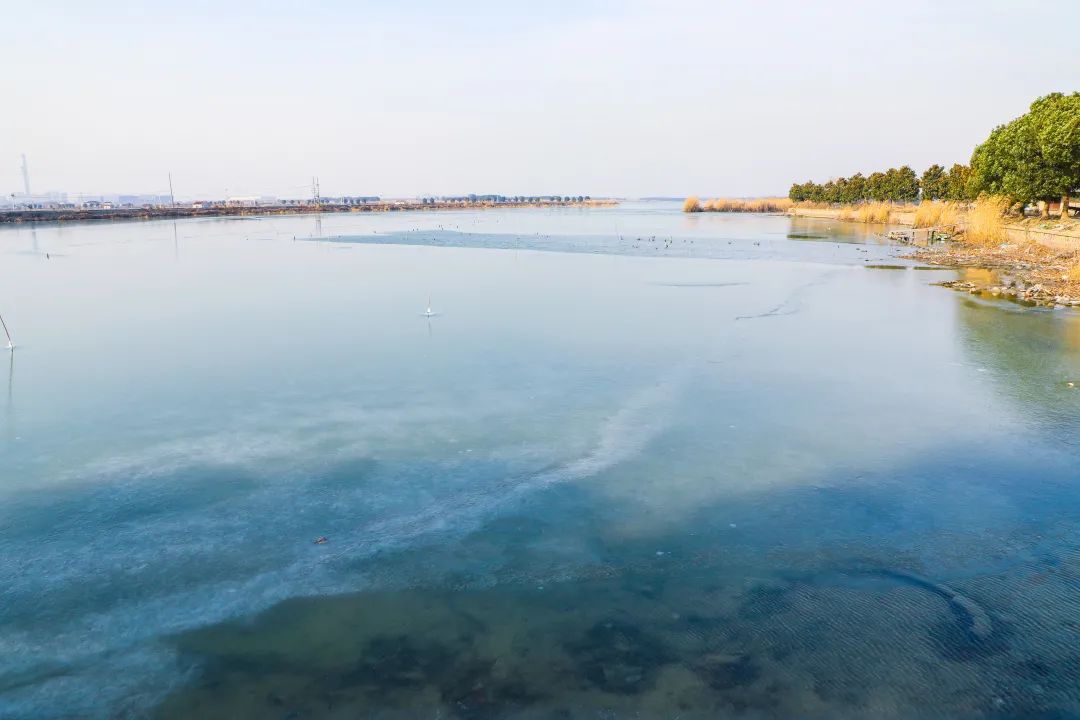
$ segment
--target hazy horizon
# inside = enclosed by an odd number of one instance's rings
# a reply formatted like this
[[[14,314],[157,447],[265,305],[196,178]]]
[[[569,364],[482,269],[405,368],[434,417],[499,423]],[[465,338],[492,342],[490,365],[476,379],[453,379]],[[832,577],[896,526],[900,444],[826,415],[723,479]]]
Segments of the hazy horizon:
[[[49,0],[5,11],[9,32],[0,57],[13,72],[6,78],[7,112],[0,116],[0,193],[21,192],[20,153],[28,155],[33,191],[166,193],[171,171],[177,197],[241,195],[305,196],[316,174],[323,194],[403,196],[476,193],[646,196],[786,194],[790,183],[908,164],[920,171],[931,163],[962,162],[995,125],[1020,115],[1039,94],[1080,89],[1075,37],[1060,19],[1072,8],[1065,2],[1044,2],[1028,14],[1005,2],[803,3],[780,0],[764,8],[725,3],[685,2],[676,7],[652,0],[552,2],[525,10],[493,2],[399,4],[327,2],[312,8],[281,2],[232,4],[226,9],[204,1],[153,9],[107,0],[92,6]],[[1038,23],[1039,33],[1022,32],[1025,23]]]

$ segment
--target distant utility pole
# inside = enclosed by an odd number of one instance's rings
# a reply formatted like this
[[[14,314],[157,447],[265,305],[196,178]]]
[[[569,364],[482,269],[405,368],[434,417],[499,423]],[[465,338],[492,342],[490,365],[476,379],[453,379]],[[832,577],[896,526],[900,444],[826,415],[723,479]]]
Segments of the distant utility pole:
[[[173,190],[173,185],[171,175],[169,171],[168,176],[170,195],[170,204],[175,206],[175,198]]]
[[[313,203],[318,207],[321,203],[320,191],[318,178],[313,175],[312,182],[312,191]]]
[[[21,169],[22,173],[24,186],[24,191],[27,196],[31,194],[28,166],[25,153],[21,155],[22,165]]]

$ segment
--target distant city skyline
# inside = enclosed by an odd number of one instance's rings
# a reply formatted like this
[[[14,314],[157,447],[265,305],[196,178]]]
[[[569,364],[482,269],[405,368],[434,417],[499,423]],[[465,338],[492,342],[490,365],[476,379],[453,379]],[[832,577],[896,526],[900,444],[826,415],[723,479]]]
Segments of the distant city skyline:
[[[331,195],[320,192],[316,195],[317,187],[310,187],[307,192],[284,196],[270,194],[242,195],[231,194],[222,196],[199,194],[189,196],[169,193],[114,192],[74,193],[55,189],[38,192],[29,192],[22,191],[0,195],[0,208],[31,204],[82,204],[88,202],[105,202],[136,205],[163,205],[173,203],[179,204],[203,201],[257,201],[263,204],[291,200],[304,202],[313,200],[328,201],[344,198],[371,201],[377,201],[384,198],[374,195],[358,195],[354,193],[339,193]],[[506,200],[520,196],[499,193],[458,193],[431,195],[404,195],[395,197],[411,199],[466,199],[470,200],[497,199]],[[557,197],[555,194],[548,193],[541,195],[531,195],[528,199]],[[566,193],[566,197],[579,197],[589,199],[592,195],[580,194],[572,196]]]
[[[217,4],[199,0],[174,6],[106,0],[90,5],[68,0],[42,0],[5,10],[6,37],[0,58],[13,71],[5,81],[6,112],[0,115],[0,194],[23,192],[20,155],[27,154],[33,192],[167,194],[170,171],[177,198],[265,195],[304,198],[312,175],[319,175],[324,193],[413,197],[484,192],[527,195],[565,193],[629,197],[686,194],[748,196],[786,193],[791,183],[907,164],[920,171],[932,163],[962,162],[995,125],[1017,116],[1040,94],[1080,89],[1074,34],[1066,24],[1047,21],[1071,13],[1071,3],[1051,0],[1020,10],[1013,2],[772,2],[767,7],[699,0],[675,4],[649,0],[556,0],[527,8],[486,0],[441,4],[429,0],[393,4],[337,0],[307,5],[281,1]],[[1038,33],[1017,32],[1026,18],[1040,25]]]

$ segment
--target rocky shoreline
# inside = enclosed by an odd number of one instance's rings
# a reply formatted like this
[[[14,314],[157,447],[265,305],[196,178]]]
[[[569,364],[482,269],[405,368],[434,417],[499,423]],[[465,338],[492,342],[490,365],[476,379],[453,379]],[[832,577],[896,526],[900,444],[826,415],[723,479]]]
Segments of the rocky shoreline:
[[[939,286],[978,295],[987,295],[993,297],[1003,297],[1034,306],[1055,307],[1080,307],[1080,296],[1056,295],[1040,284],[1027,287],[1018,281],[1012,281],[999,285],[983,285],[968,281],[960,280],[951,280],[932,284]]]
[[[951,268],[963,271],[958,279],[934,283],[940,286],[977,295],[1008,299],[1032,306],[1045,307],[1080,307],[1080,253],[1073,251],[1060,251],[1034,243],[1006,243],[990,246],[976,245],[960,241],[945,243],[923,248],[917,248],[905,257],[930,265]]]

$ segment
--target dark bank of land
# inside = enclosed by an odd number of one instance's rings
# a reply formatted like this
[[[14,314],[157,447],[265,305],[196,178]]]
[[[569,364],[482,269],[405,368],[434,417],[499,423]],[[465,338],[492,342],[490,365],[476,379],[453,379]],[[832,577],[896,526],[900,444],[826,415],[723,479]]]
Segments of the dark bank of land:
[[[563,207],[587,207],[616,205],[617,201],[602,199],[576,200],[509,201],[502,202],[482,201],[385,201],[360,204],[318,204],[259,206],[238,206],[218,205],[194,207],[186,206],[130,207],[105,209],[93,208],[45,209],[0,211],[0,223],[115,221],[120,220],[139,220],[308,214],[315,213],[357,213],[504,208]]]

